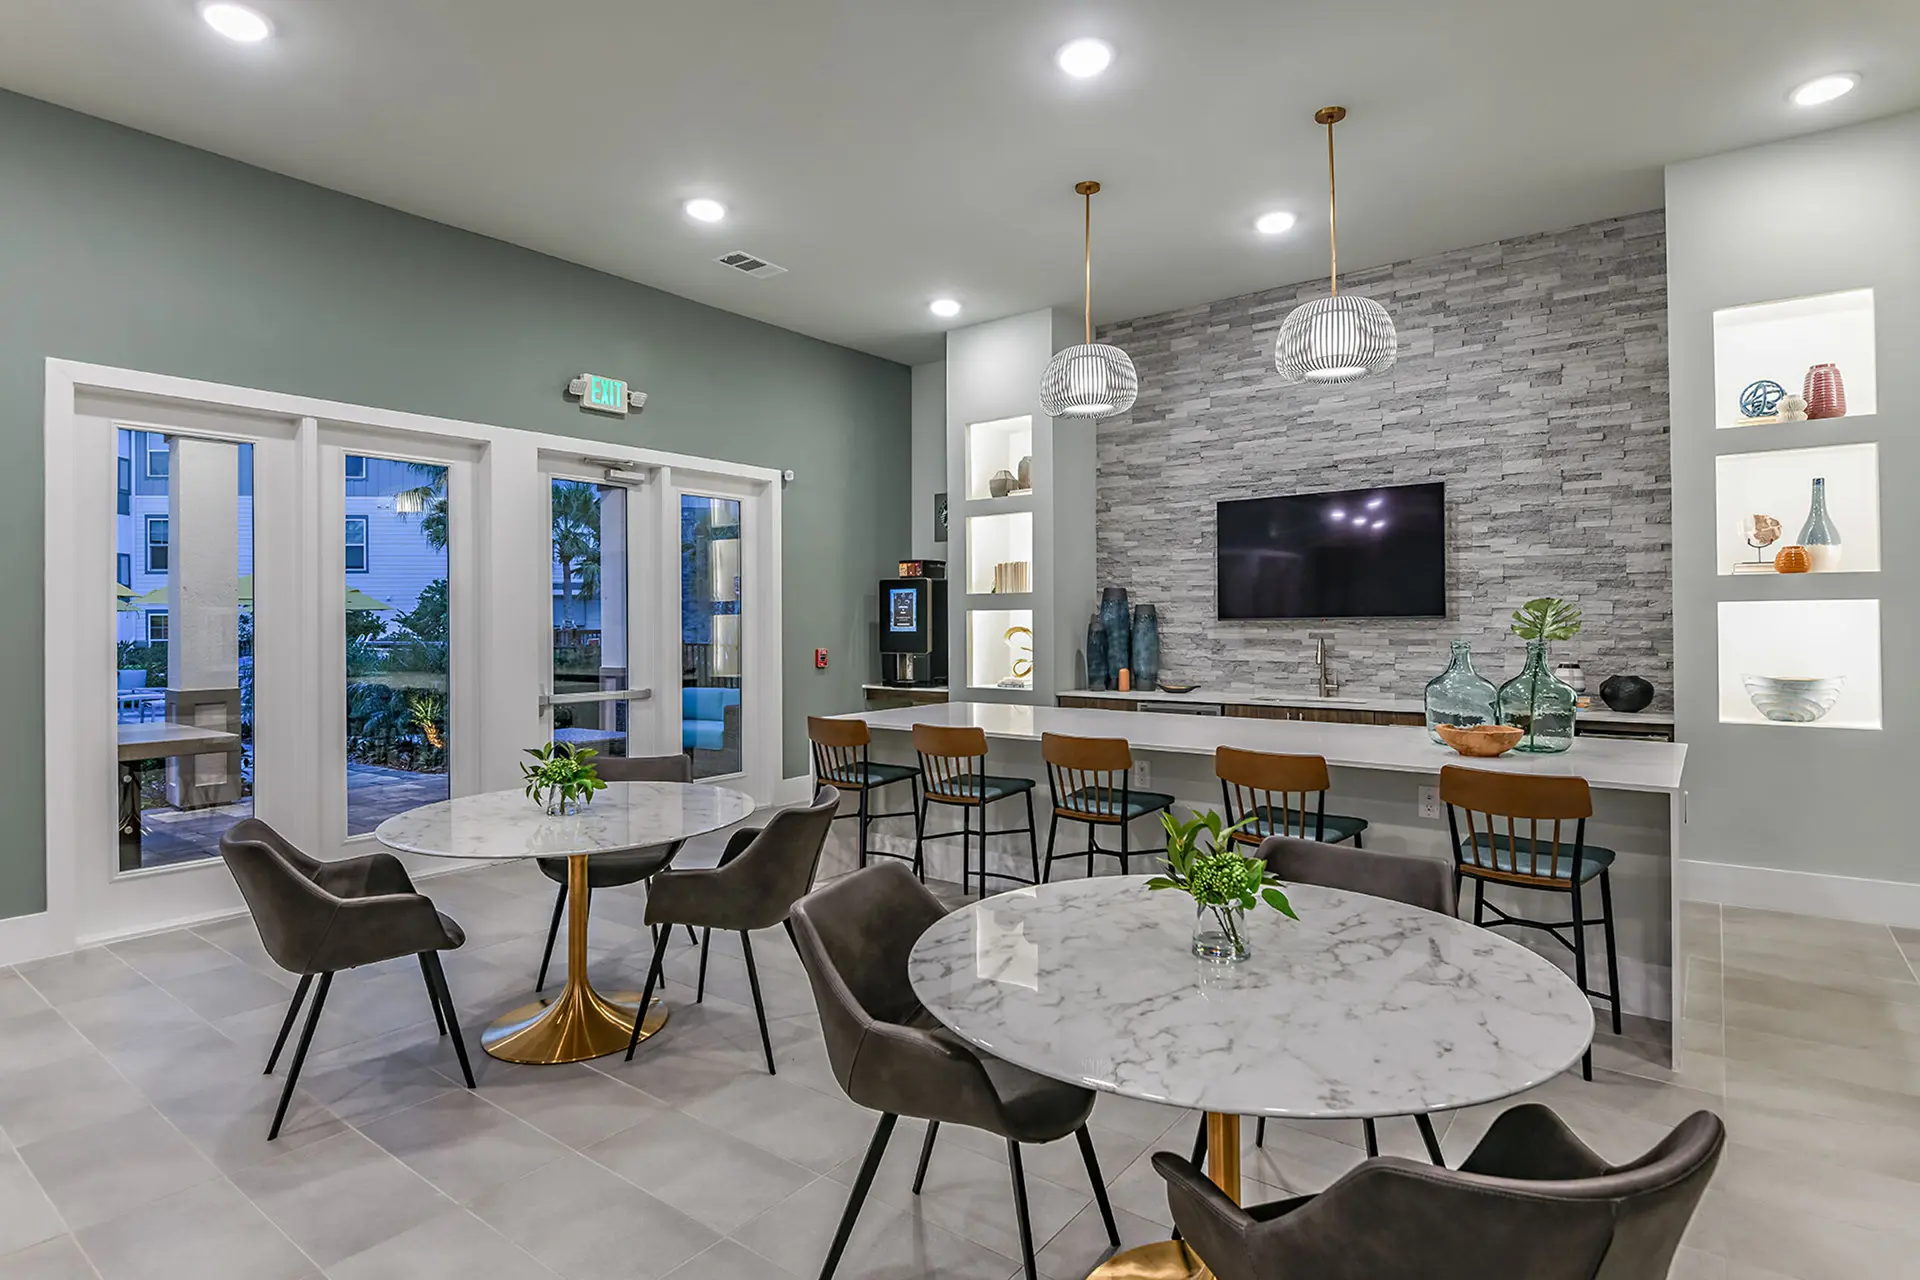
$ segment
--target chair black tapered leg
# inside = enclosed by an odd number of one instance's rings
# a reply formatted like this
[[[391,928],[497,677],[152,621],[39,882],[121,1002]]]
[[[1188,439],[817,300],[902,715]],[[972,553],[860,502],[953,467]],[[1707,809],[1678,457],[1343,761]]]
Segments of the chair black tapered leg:
[[[921,1193],[939,1127],[939,1121],[929,1121],[911,1192],[917,1196]]]
[[[859,845],[858,866],[863,868],[867,865],[869,852],[869,788],[863,786],[860,790],[857,825]]]
[[[1603,926],[1606,960],[1608,969],[1612,1027],[1615,1035],[1622,1035],[1622,1020],[1613,909],[1611,900],[1610,873],[1604,870],[1599,875],[1603,912]]]
[[[1379,1150],[1376,1123],[1372,1118],[1363,1119],[1363,1130],[1367,1155],[1371,1158],[1379,1156]]]
[[[690,944],[697,944],[699,939],[695,932],[694,927],[690,924],[685,926],[687,930]]]
[[[743,930],[740,936],[753,999],[769,1075],[777,1074],[772,1051],[769,1032],[749,934]]]
[[[421,957],[430,985],[436,989],[440,1007],[444,1010],[448,1033],[452,1038],[467,1089],[475,1088],[476,1084],[442,964],[437,952],[423,952]]]
[[[536,993],[542,990],[546,983],[559,929],[561,925],[566,904],[567,888],[563,883],[558,890],[543,955],[536,982]]]
[[[820,1280],[830,1280],[843,1254],[859,1213],[873,1181],[890,1136],[898,1117],[892,1113],[883,1113],[878,1122],[852,1189],[821,1272]]]
[[[800,957],[800,951],[791,918],[790,917],[782,921],[783,926],[797,957]]]
[[[924,828],[930,801],[923,798],[917,801],[915,808],[916,829],[915,840],[914,868],[916,875],[924,885],[925,882],[924,841]]]
[[[1576,983],[1585,998],[1589,987],[1586,961],[1585,922],[1583,918],[1582,887],[1576,876],[1571,888],[1572,920],[1572,933]],[[1584,1081],[1592,1081],[1592,1060],[1590,1047],[1582,1058],[1582,1073]]]
[[[287,1040],[298,1013],[309,991],[313,980],[312,975],[308,974],[301,977],[272,1050],[263,1074],[271,1075]]]
[[[1039,852],[1037,838],[1037,830],[1032,801],[1032,793],[1030,789],[1024,793],[1027,816],[1027,830],[1032,858],[1033,881],[1037,884],[1040,880]]]
[[[1441,1148],[1429,1116],[1420,1112],[1415,1118],[1430,1161],[1437,1167],[1446,1167]]]
[[[1043,883],[1050,881],[1051,871],[1055,855],[1054,851],[1059,818],[1056,812],[1050,819],[1049,838],[1044,870],[1041,879]]]
[[[1033,1243],[1031,1222],[1020,1145],[1011,1139],[1007,1139],[1008,1154],[1023,1264],[1026,1280],[1038,1280]]]
[[[1208,1147],[1208,1128],[1206,1116],[1202,1114],[1199,1121],[1190,1162],[1198,1168],[1204,1170]]]
[[[664,952],[666,948],[666,935],[663,931],[657,940],[654,952],[644,984],[640,1001],[636,1011],[635,1021],[626,1055],[626,1061],[632,1061],[649,1008],[655,987],[661,980]]]
[[[696,992],[696,1005],[704,1002],[704,986],[707,973],[711,936],[711,927],[703,929],[703,936],[700,940],[700,956]]]
[[[333,974],[328,972],[322,974],[291,1063],[286,1081],[268,1136],[269,1141],[275,1140],[279,1133],[327,996]]]
[[[1101,1214],[1111,1244],[1117,1248],[1121,1242],[1089,1131],[1084,1123],[1076,1131],[1076,1137],[1091,1183],[1095,1200]]]
[[[1256,1148],[1263,1148],[1266,1121],[1265,1117],[1258,1117],[1256,1127]]]
[[[432,974],[427,962],[428,953],[423,952],[418,955],[423,978],[432,1006],[439,1035],[444,1038],[448,1033],[447,1018],[441,1006],[438,992],[435,986]]]

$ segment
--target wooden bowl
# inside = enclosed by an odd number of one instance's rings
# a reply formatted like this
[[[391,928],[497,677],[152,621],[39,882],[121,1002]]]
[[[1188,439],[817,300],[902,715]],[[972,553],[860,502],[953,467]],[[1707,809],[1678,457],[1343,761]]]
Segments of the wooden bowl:
[[[1459,754],[1466,757],[1485,758],[1497,757],[1511,750],[1524,734],[1519,727],[1500,725],[1488,725],[1465,727],[1441,724],[1434,727],[1438,735]]]
[[[1199,686],[1192,684],[1183,684],[1164,682],[1159,683],[1159,689],[1163,692],[1174,695],[1184,695],[1192,692]]]

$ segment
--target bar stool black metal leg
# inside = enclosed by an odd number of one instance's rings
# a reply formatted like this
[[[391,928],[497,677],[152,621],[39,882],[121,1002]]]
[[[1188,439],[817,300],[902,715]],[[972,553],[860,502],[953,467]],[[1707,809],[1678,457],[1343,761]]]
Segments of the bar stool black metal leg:
[[[1023,793],[1026,802],[1027,824],[1032,860],[1033,879],[1036,884],[1040,881],[1040,872],[1037,833],[1032,801],[1032,792],[1029,790]]]
[[[439,1035],[444,1038],[448,1033],[447,1018],[443,1012],[438,994],[428,962],[428,953],[422,952],[418,956],[423,978],[431,1003]]]
[[[1256,1148],[1263,1148],[1266,1122],[1266,1117],[1258,1117],[1256,1127]]]
[[[1091,1183],[1094,1197],[1112,1245],[1118,1248],[1120,1240],[1094,1147],[1087,1126],[1083,1123],[1076,1131],[1076,1137]]]
[[[431,985],[436,989],[438,1002],[444,1011],[449,1034],[452,1038],[467,1089],[475,1088],[476,1084],[442,964],[437,952],[422,953],[422,960]]]
[[[1582,905],[1582,888],[1576,873],[1570,893],[1572,908],[1572,932],[1576,983],[1585,998],[1589,987],[1587,971],[1585,939]],[[1582,1057],[1583,1080],[1592,1081],[1591,1048]]]
[[[1414,1116],[1431,1163],[1438,1167],[1446,1167],[1441,1148],[1429,1116],[1423,1112]]]
[[[1208,1128],[1206,1116],[1202,1114],[1199,1121],[1190,1162],[1203,1170],[1208,1148]]]
[[[1599,874],[1603,911],[1603,929],[1609,978],[1610,1002],[1612,1006],[1612,1027],[1615,1035],[1622,1034],[1622,1024],[1614,920],[1610,887],[1610,871],[1604,870]]]
[[[290,1066],[288,1076],[268,1136],[269,1141],[275,1140],[279,1133],[327,996],[333,974],[328,972],[322,974]]]
[[[858,864],[862,869],[867,865],[869,852],[869,787],[861,786],[859,796],[858,820],[857,818],[859,846]]]
[[[696,1004],[703,1003],[704,995],[704,984],[707,973],[711,936],[711,928],[706,926],[703,930],[703,938],[700,943],[700,958],[699,962],[696,992]]]
[[[1010,1168],[1025,1276],[1027,1280],[1038,1280],[1022,1157],[1019,1144],[1009,1138],[1007,1143]]]
[[[1129,874],[1130,823],[1123,814],[1120,823],[1120,849],[1118,854],[1122,876]]]
[[[1367,1154],[1370,1158],[1379,1156],[1379,1151],[1376,1124],[1372,1118],[1363,1119],[1363,1129]]]
[[[1043,883],[1050,881],[1051,871],[1055,855],[1054,851],[1059,818],[1056,812],[1050,819],[1049,840],[1045,860],[1045,866],[1041,879]]]
[[[655,949],[643,987],[625,1060],[632,1061],[656,985],[661,981],[664,952],[666,948],[666,935],[663,931],[656,942]]]
[[[925,879],[924,844],[925,835],[924,831],[930,800],[923,797],[916,801],[916,827],[914,868],[917,876],[924,885]]]
[[[917,1197],[921,1192],[939,1127],[939,1121],[929,1121],[911,1192]]]
[[[546,945],[536,982],[536,993],[542,990],[546,983],[551,961],[566,903],[567,888],[564,883],[559,886],[547,936]]]
[[[271,1075],[287,1040],[298,1013],[310,989],[313,979],[311,974],[301,976],[263,1074]]]
[[[740,934],[744,956],[768,1070],[770,1075],[776,1074],[768,1027],[749,934],[744,930]]]
[[[830,1280],[842,1256],[864,1201],[869,1191],[898,1116],[892,1113],[884,1113],[880,1117],[852,1189],[820,1275],[820,1280]]]

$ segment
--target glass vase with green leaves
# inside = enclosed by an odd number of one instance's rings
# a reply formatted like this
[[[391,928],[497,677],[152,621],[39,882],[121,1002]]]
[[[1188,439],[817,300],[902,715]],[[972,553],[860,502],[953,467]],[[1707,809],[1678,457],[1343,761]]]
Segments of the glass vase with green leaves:
[[[1549,643],[1568,640],[1581,632],[1582,620],[1579,606],[1558,598],[1533,599],[1512,614],[1511,632],[1527,642],[1527,658],[1521,673],[1500,687],[1498,700],[1501,723],[1522,729],[1524,735],[1514,749],[1530,753],[1557,753],[1569,750],[1573,744],[1577,693],[1553,674],[1548,659]]]
[[[1196,904],[1196,920],[1192,937],[1192,952],[1203,959],[1224,963],[1238,962],[1251,954],[1247,931],[1247,915],[1263,903],[1290,918],[1298,919],[1279,881],[1259,858],[1243,856],[1232,846],[1231,835],[1255,819],[1229,825],[1219,813],[1207,810],[1180,822],[1170,812],[1161,815],[1167,833],[1166,874],[1148,879],[1150,890],[1176,889],[1187,893]]]
[[[607,788],[591,761],[597,753],[591,748],[577,748],[565,743],[551,743],[543,747],[526,749],[525,753],[533,758],[534,764],[521,763],[526,794],[543,808],[550,817],[575,813],[591,801],[593,793]]]

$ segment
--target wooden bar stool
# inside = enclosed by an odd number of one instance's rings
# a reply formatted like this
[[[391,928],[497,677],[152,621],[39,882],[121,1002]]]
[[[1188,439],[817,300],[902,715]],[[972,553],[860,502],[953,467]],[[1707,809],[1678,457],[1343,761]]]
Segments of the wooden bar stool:
[[[876,819],[905,816],[914,818],[918,827],[920,812],[918,790],[919,770],[912,766],[877,763],[869,761],[870,731],[864,720],[809,716],[807,722],[817,781],[857,793],[858,805],[856,812],[837,815],[836,819],[850,817],[858,818],[859,866],[865,866],[870,855],[907,859],[903,856],[869,848],[869,823]],[[913,792],[913,806],[910,811],[872,812],[869,800],[869,792],[907,780]],[[923,876],[917,848],[913,861],[916,874]]]
[[[1135,854],[1165,853],[1164,843],[1159,849],[1131,850],[1128,825],[1133,819],[1168,810],[1175,798],[1165,793],[1132,790],[1130,782],[1133,761],[1129,745],[1125,739],[1087,738],[1047,733],[1042,735],[1042,756],[1047,768],[1053,808],[1043,881],[1050,878],[1058,823],[1062,819],[1088,824],[1086,856],[1089,876],[1093,874],[1093,858],[1098,852],[1118,857],[1123,875],[1128,873],[1128,859]],[[1100,848],[1095,835],[1101,826],[1120,828],[1120,849]],[[1059,855],[1070,859],[1081,854]]]
[[[1464,878],[1476,882],[1474,924],[1515,925],[1543,930],[1574,952],[1576,984],[1589,996],[1609,1001],[1614,1034],[1621,1034],[1618,969],[1609,870],[1616,857],[1614,850],[1585,843],[1585,825],[1592,812],[1591,792],[1585,778],[1518,774],[1445,766],[1440,773],[1440,797],[1446,805],[1456,860],[1456,894]],[[1485,887],[1489,881],[1568,895],[1571,905],[1571,921],[1544,922],[1511,915],[1486,902]],[[1603,928],[1610,991],[1600,992],[1588,988],[1585,928],[1597,924]],[[1598,878],[1603,912],[1597,920],[1585,916],[1581,894],[1585,883]],[[1591,1051],[1583,1056],[1583,1077],[1591,1079]],[[1562,824],[1572,822],[1571,840],[1566,839]],[[1496,918],[1489,923],[1483,916],[1488,911]]]
[[[1233,834],[1236,842],[1257,847],[1268,836],[1282,835],[1336,844],[1351,840],[1355,848],[1363,848],[1362,834],[1368,827],[1366,819],[1326,813],[1326,794],[1330,787],[1330,773],[1324,757],[1259,752],[1223,746],[1215,749],[1216,774],[1221,781],[1226,814],[1230,824],[1251,818],[1250,824]],[[1308,796],[1318,797],[1314,812],[1307,813]]]
[[[915,866],[924,867],[923,843],[927,838],[963,837],[962,891],[967,891],[973,835],[971,813],[979,811],[980,893],[985,896],[988,875],[1020,884],[1037,884],[1040,870],[1032,798],[1035,782],[1028,778],[995,776],[985,773],[988,746],[984,731],[978,727],[917,724],[912,727],[912,741],[918,755],[923,786],[916,838]],[[1019,834],[1019,827],[990,831],[987,822],[987,805],[1017,795],[1025,797],[1028,833],[1033,863],[1032,881],[987,870],[987,836],[994,834]],[[963,826],[961,832],[926,833],[926,813],[932,804],[955,806],[962,810]]]

